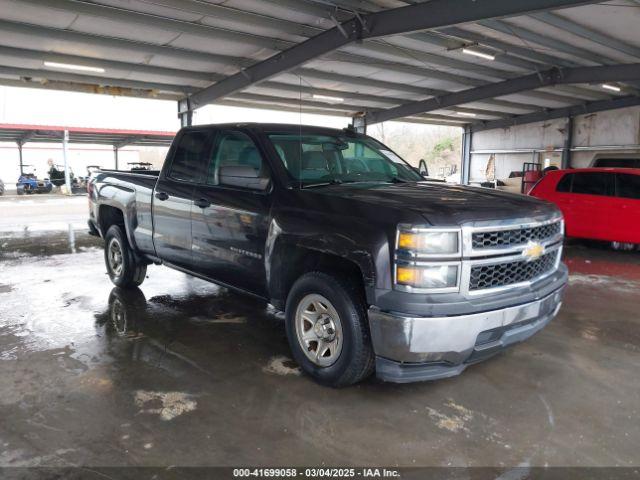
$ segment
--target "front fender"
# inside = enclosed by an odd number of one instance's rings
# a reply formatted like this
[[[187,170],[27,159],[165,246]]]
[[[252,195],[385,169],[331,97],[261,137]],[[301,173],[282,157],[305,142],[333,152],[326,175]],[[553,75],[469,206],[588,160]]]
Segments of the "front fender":
[[[368,301],[373,298],[376,286],[386,283],[391,275],[384,266],[388,265],[389,245],[385,232],[353,219],[337,219],[333,217],[330,222],[297,218],[273,218],[269,228],[265,251],[265,268],[268,289],[272,298],[281,298],[283,287],[282,282],[287,270],[296,267],[295,263],[304,261],[304,252],[315,252],[334,256],[352,263],[357,266],[361,274]]]

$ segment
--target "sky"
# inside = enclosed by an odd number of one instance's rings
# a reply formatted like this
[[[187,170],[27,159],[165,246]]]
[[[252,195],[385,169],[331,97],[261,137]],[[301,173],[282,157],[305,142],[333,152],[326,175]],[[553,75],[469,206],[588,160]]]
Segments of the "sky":
[[[18,123],[23,124],[176,131],[180,128],[176,101],[135,98],[96,94],[0,86],[0,123]],[[298,123],[339,128],[345,128],[350,121],[349,117],[317,115],[213,105],[209,105],[195,112],[193,124],[236,122]],[[68,161],[76,175],[85,175],[86,165],[100,165],[106,168],[114,168],[114,156],[111,146],[70,145]],[[63,164],[62,149],[60,144],[38,144],[30,143],[23,148],[24,163],[31,166],[25,169],[29,174],[33,171],[40,177],[46,176],[46,164],[50,157],[58,164]],[[0,143],[0,178],[8,185],[14,185],[19,175],[19,158],[16,144]],[[406,138],[407,128],[413,136],[427,138],[451,128],[393,122],[385,122],[386,138],[393,138],[394,128],[400,134],[395,137]],[[165,150],[126,147],[119,152],[120,163],[151,159],[140,156],[153,154],[161,160]],[[409,151],[403,152],[400,146],[389,144],[401,154],[408,155]],[[381,130],[372,128],[370,134],[377,137]]]

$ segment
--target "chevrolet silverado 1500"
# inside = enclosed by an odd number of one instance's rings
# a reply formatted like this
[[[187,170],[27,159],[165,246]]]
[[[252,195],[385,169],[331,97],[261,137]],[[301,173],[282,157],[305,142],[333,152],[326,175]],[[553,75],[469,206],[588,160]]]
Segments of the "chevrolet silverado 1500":
[[[491,190],[426,181],[417,171],[377,140],[351,131],[293,125],[261,124],[232,124],[184,127],[176,136],[161,171],[130,173],[103,170],[94,174],[89,186],[91,230],[104,238],[106,268],[114,284],[125,288],[143,283],[148,263],[162,264],[240,292],[256,296],[284,311],[286,331],[293,356],[305,372],[324,384],[340,386],[356,383],[374,372],[386,381],[404,382],[442,378],[458,374],[466,367],[536,333],[558,313],[568,269],[561,263],[563,220],[557,207],[538,199]]]

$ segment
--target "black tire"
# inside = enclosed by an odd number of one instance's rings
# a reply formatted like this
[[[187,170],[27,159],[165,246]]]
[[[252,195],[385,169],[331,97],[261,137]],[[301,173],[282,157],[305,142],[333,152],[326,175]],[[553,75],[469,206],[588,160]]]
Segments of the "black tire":
[[[105,236],[104,258],[108,274],[113,284],[122,288],[127,288],[136,287],[142,284],[145,278],[146,272],[146,265],[140,261],[131,248],[126,237],[123,227],[116,225],[112,225],[108,230]],[[120,262],[117,262],[117,252],[120,252],[119,258]]]
[[[374,372],[375,360],[370,337],[367,314],[361,291],[355,282],[342,276],[328,274],[321,272],[310,272],[300,277],[291,288],[287,299],[285,311],[287,336],[294,358],[303,371],[322,384],[334,387],[341,387],[354,384],[370,376]],[[330,302],[338,315],[342,334],[342,345],[335,362],[327,366],[321,366],[310,360],[304,350],[310,351],[298,338],[296,323],[298,306],[311,295],[320,295]]]

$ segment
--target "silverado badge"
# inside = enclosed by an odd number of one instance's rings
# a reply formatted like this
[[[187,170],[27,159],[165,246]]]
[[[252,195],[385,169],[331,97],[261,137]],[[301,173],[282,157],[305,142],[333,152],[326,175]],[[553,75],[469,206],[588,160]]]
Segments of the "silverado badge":
[[[526,246],[522,254],[526,261],[530,262],[539,259],[543,255],[545,251],[545,247],[541,244],[537,242],[533,241],[529,241]]]

